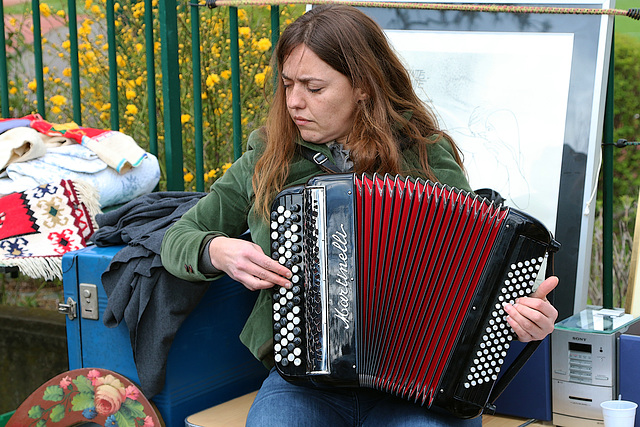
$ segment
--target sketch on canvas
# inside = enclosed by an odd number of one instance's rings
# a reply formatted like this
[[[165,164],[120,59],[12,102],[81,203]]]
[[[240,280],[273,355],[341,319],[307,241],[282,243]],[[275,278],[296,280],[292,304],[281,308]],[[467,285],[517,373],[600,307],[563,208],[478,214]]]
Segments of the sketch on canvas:
[[[540,220],[551,230],[555,230],[558,199],[557,191],[548,192],[559,187],[573,48],[573,34],[546,33],[480,32],[386,30],[388,37],[408,67],[419,95],[436,110],[442,127],[451,135],[461,148],[472,189],[491,188],[498,191],[507,200],[506,204],[529,213]]]

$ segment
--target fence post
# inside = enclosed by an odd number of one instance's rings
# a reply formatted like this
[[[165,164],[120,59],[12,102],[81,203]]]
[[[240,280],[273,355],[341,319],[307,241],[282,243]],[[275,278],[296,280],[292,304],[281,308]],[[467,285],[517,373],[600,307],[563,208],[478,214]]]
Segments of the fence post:
[[[0,1],[0,31],[3,36],[3,42],[0,48],[0,100],[2,111],[2,118],[9,118],[9,100],[8,77],[6,55],[6,41],[4,19],[4,14],[3,3]]]
[[[110,95],[110,109],[111,129],[118,131],[119,129],[119,117],[118,94],[117,54],[115,30],[115,12],[114,10],[115,4],[114,0],[106,0],[107,33],[108,47],[109,69]]]
[[[70,51],[71,82],[72,88],[72,101],[74,122],[80,126],[82,125],[81,93],[80,89],[78,45],[77,13],[76,0],[68,0],[69,31]]]
[[[241,123],[240,82],[239,51],[238,28],[238,11],[237,7],[229,7],[230,29],[230,56],[232,76],[231,75],[232,85],[232,100],[233,132],[234,161],[242,155],[242,132]]]
[[[155,55],[152,54],[155,50],[153,34],[153,9],[152,0],[145,0],[145,11],[144,15],[145,29],[145,40],[147,52],[146,56],[147,85],[148,107],[149,129],[149,150],[153,155],[158,156],[157,134],[156,103],[156,79],[154,59]]]
[[[197,4],[191,3],[192,57],[193,87],[194,115],[194,136],[195,150],[196,172],[196,191],[200,192],[204,192],[204,164],[203,131],[202,87],[200,41],[199,8]]]
[[[40,5],[39,0],[32,0],[33,33],[34,58],[36,81],[37,86],[36,90],[37,106],[38,113],[44,118],[46,119],[45,108],[44,87],[43,66],[42,35],[40,17]]]
[[[178,56],[178,41],[176,0],[159,0],[160,37],[161,41],[161,57],[162,87],[164,111],[164,130],[165,158],[167,182],[167,191],[184,191],[183,158],[181,124],[180,91],[180,78]]]
[[[611,50],[609,66],[609,72],[604,116],[602,153],[603,159],[603,252],[603,276],[602,280],[603,292],[603,308],[613,308],[613,210],[613,170],[614,166],[613,155],[614,145],[613,138],[614,122],[613,124],[614,112],[613,108],[614,90],[614,38],[613,36],[611,44]]]

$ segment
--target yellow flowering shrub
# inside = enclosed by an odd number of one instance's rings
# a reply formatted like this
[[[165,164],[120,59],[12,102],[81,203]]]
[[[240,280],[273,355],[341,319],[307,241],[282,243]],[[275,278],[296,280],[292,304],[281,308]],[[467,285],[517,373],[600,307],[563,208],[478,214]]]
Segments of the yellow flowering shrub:
[[[149,150],[149,77],[147,73],[146,55],[153,55],[156,75],[152,77],[155,84],[157,135],[160,163],[164,164],[164,111],[162,89],[161,46],[157,0],[153,0],[153,46],[147,46],[145,36],[144,1],[115,2],[115,17],[118,115],[120,131],[133,137],[144,149]],[[206,188],[226,171],[233,161],[232,89],[228,8],[199,8],[201,68],[201,89],[204,157],[203,174]],[[80,70],[80,92],[83,126],[111,128],[111,114],[109,45],[107,39],[106,0],[85,0],[78,3],[78,58]],[[266,94],[272,90],[263,88],[267,80],[272,45],[269,7],[238,8],[242,139],[243,145],[250,132],[262,124],[266,110]],[[183,174],[187,189],[196,189],[194,97],[191,27],[191,9],[188,2],[177,2],[179,83],[180,89],[182,135],[185,170]],[[73,121],[72,73],[70,60],[72,44],[68,34],[55,42],[43,39],[44,54],[57,58],[56,65],[46,64],[44,86],[46,119],[62,123]],[[10,94],[11,116],[16,117],[37,111],[36,95],[38,86],[32,70],[22,70],[10,65],[11,75]],[[13,57],[9,64],[21,63],[20,55],[32,55],[33,51],[17,28],[19,21],[8,28],[7,49]],[[41,1],[40,13],[67,26],[68,18],[66,11]],[[304,6],[280,6],[282,27],[304,11]],[[163,190],[166,180],[163,175],[160,186]]]

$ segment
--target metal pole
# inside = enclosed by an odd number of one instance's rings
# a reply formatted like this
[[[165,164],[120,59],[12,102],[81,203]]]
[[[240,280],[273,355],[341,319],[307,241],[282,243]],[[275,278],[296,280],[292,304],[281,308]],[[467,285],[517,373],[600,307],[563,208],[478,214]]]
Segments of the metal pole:
[[[242,136],[241,119],[240,86],[239,46],[238,35],[238,11],[237,7],[229,7],[230,27],[230,36],[232,83],[232,102],[233,124],[233,136],[234,160],[236,160],[242,155]]]
[[[613,169],[614,165],[613,158],[614,142],[613,144],[614,116],[613,102],[614,100],[614,38],[612,38],[605,110],[603,129],[603,193],[603,308],[613,309],[613,242]]]
[[[176,0],[159,0],[159,7],[160,33],[161,45],[162,83],[163,91],[165,146],[165,160],[167,176],[167,190],[172,191],[184,191],[183,158],[180,95],[180,79],[178,55],[178,41]]]

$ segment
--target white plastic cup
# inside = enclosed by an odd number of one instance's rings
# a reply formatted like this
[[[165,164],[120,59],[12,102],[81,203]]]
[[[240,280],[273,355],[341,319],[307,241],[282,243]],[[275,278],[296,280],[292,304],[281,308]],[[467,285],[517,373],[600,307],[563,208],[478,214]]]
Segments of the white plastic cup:
[[[636,409],[638,405],[634,402],[622,400],[611,400],[600,403],[603,413],[604,423],[605,427],[634,427]]]

